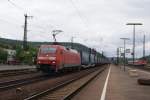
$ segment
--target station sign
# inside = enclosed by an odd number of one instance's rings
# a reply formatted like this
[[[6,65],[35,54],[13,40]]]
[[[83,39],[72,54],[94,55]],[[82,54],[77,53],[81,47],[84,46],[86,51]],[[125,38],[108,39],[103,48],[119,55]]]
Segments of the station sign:
[[[126,49],[126,53],[130,53],[130,49]]]
[[[124,56],[124,53],[121,53],[121,56]]]

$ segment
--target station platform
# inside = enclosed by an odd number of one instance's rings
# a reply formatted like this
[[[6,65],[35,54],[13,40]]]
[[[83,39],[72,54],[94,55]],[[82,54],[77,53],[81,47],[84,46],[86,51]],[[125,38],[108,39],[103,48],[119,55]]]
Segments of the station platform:
[[[11,70],[16,70],[27,69],[31,69],[36,68],[36,66],[22,65],[0,65],[0,71]]]
[[[140,78],[150,78],[150,72],[142,71],[144,70],[134,69],[135,70],[136,70],[137,75],[131,75],[129,71],[133,69],[131,68],[126,67],[126,69],[124,72],[123,66],[120,66],[110,65],[106,70],[84,88],[75,96],[74,96],[73,100],[150,100],[150,86],[146,85],[140,85],[137,83],[137,79]]]
[[[107,88],[106,99],[107,100],[150,100],[150,86],[140,85],[137,83],[137,79],[140,78],[150,78],[150,73],[148,73],[148,72],[137,69],[136,68],[138,76],[137,74],[137,76],[133,76],[129,74],[129,70],[130,70],[132,69],[127,67],[125,71],[124,70],[122,65],[122,67],[116,66],[112,66],[111,69],[111,71],[108,84]]]

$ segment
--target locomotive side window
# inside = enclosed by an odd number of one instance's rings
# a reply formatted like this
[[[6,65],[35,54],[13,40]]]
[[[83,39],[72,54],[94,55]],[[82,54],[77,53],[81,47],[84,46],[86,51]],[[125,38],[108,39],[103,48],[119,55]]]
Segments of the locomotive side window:
[[[46,48],[41,48],[40,52],[41,50],[41,53],[56,53],[56,48],[48,47],[44,47]]]

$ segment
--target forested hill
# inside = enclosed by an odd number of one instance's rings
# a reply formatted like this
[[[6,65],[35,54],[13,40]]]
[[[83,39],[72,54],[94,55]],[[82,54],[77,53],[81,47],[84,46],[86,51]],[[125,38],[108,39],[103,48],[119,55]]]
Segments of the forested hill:
[[[23,43],[23,41],[17,40],[8,39],[4,38],[0,38],[0,47],[5,48],[15,49],[17,45],[22,45]],[[88,47],[79,43],[73,43],[73,44],[69,42],[58,42],[58,44],[65,46],[70,48],[72,46],[77,49],[80,50],[88,51],[90,49]],[[36,42],[28,41],[28,45],[34,47],[38,47],[43,44],[51,44],[54,42]]]
[[[0,38],[0,47],[8,49],[16,49],[17,44],[18,45],[22,45],[23,43],[23,41],[17,40],[8,39],[4,38]],[[80,50],[85,51],[89,52],[89,48],[86,46],[79,43],[73,43],[73,44],[69,42],[58,42],[58,44],[62,45],[69,48],[73,47],[74,48],[78,50],[78,51],[82,51]],[[28,45],[33,47],[37,47],[36,48],[43,44],[51,44],[54,42],[36,42],[28,41]],[[101,55],[103,54],[99,53],[97,54]]]
[[[18,45],[22,45],[23,42],[20,40],[15,40],[3,38],[0,38],[0,47],[7,48],[15,48],[17,44]],[[29,41],[28,44],[36,47],[42,44],[50,44],[47,42],[33,42]]]
[[[0,38],[0,47],[7,48],[14,48],[18,45],[22,45],[23,43],[23,41],[19,40],[8,39],[4,38]],[[35,47],[38,47],[43,44],[52,44],[52,42],[38,42],[28,41],[28,45]],[[61,44],[66,43],[71,44],[67,42],[60,42],[63,43]]]

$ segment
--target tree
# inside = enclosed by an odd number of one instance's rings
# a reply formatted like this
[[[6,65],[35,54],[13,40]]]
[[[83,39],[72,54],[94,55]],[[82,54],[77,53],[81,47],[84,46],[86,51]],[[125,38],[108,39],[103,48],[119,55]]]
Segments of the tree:
[[[29,46],[27,50],[22,50],[24,49],[20,47],[22,46],[16,46],[16,58],[21,62],[25,64],[30,64],[31,65],[35,62],[33,60],[36,56],[37,52],[37,48],[35,48],[31,46]]]
[[[0,49],[0,63],[5,63],[7,61],[7,57],[8,55],[7,51],[6,51],[1,48]]]

